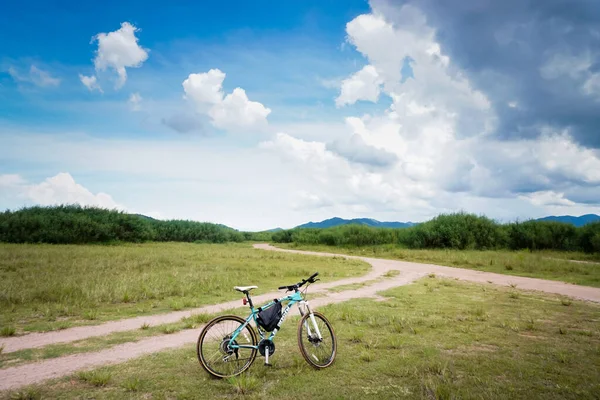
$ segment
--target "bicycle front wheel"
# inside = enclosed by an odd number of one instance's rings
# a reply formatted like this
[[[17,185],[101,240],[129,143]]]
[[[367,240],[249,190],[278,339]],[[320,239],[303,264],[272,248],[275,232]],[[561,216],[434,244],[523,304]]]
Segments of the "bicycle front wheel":
[[[323,314],[317,312],[313,312],[314,319],[308,313],[301,318],[298,328],[298,342],[301,354],[308,363],[314,367],[319,369],[328,367],[334,362],[337,350],[337,341],[332,327],[330,323]]]
[[[245,323],[245,319],[232,315],[226,315],[215,318],[208,323],[201,332],[197,344],[197,354],[201,365],[208,373],[218,378],[226,378],[235,376],[240,374],[250,367],[257,355],[257,348],[243,347],[239,348],[236,346],[257,346],[257,337],[256,333],[249,324],[244,327],[234,340],[232,334]]]

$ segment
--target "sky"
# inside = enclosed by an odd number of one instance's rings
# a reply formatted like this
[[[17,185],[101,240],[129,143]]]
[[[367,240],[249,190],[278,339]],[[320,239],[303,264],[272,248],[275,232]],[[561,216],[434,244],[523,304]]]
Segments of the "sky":
[[[28,1],[7,3],[0,14],[0,208],[12,210],[34,205],[77,204],[123,210],[163,219],[185,219],[221,223],[242,230],[262,230],[336,217],[420,222],[442,213],[464,211],[482,214],[503,222],[553,215],[600,213],[600,3],[596,0],[497,1],[487,0],[352,0],[173,2],[137,1],[120,2]]]

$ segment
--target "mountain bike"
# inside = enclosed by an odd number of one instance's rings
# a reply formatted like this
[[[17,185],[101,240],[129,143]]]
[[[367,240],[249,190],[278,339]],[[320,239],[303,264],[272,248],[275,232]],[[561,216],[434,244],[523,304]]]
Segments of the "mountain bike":
[[[318,369],[326,368],[334,362],[337,349],[337,343],[333,328],[325,316],[318,312],[312,311],[305,297],[309,285],[317,281],[318,272],[308,278],[292,285],[280,286],[279,290],[293,291],[294,293],[272,301],[255,309],[249,292],[258,286],[233,287],[244,295],[243,304],[250,306],[250,313],[246,319],[233,315],[225,315],[217,317],[208,322],[201,332],[197,344],[197,354],[201,365],[210,374],[218,378],[226,378],[238,375],[247,370],[255,360],[258,352],[265,357],[265,365],[270,366],[269,359],[275,352],[276,348],[273,340],[279,331],[292,307],[297,304],[301,315],[297,334],[300,351],[304,359],[312,366]],[[282,302],[288,303],[282,313]],[[253,320],[256,326],[256,332],[251,324]],[[306,284],[304,291],[299,290]]]

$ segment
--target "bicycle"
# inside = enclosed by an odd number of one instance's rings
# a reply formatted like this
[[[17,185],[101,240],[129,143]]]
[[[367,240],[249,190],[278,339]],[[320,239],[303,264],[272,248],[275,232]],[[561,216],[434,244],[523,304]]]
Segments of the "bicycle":
[[[312,311],[305,297],[308,286],[317,281],[318,272],[307,278],[293,285],[280,286],[279,290],[293,291],[294,293],[273,301],[255,309],[249,292],[258,286],[233,287],[244,295],[243,304],[248,304],[251,312],[246,319],[233,315],[226,315],[217,317],[208,322],[201,332],[197,344],[197,355],[201,365],[208,373],[217,378],[227,378],[239,375],[248,369],[256,359],[258,353],[265,357],[265,365],[270,366],[269,359],[275,352],[274,338],[279,331],[293,305],[297,304],[301,317],[298,326],[298,344],[303,358],[312,366],[318,369],[329,367],[335,359],[337,348],[337,341],[331,324],[322,313]],[[259,343],[256,332],[250,322],[254,320],[260,339]],[[307,283],[306,289],[301,293],[300,288]],[[283,302],[287,302],[285,309],[281,313]]]

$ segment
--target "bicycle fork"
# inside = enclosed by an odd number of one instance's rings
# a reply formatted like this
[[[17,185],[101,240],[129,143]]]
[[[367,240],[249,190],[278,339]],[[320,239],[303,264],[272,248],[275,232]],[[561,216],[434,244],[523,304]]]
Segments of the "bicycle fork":
[[[312,324],[316,334],[317,341],[322,341],[322,336],[313,313],[307,301],[301,301],[299,304],[299,308],[301,316],[304,316],[304,312],[300,306],[305,306],[307,311],[309,314],[309,318]],[[304,325],[308,333],[309,341],[313,338],[313,333],[307,320],[304,321]]]

